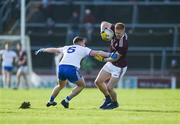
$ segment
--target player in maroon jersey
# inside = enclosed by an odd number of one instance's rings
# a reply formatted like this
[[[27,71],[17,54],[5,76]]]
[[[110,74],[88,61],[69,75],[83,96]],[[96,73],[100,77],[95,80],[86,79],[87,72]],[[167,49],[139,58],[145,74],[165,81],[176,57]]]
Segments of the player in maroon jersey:
[[[16,48],[17,48],[18,62],[17,61],[18,65],[18,68],[16,76],[17,78],[16,82],[17,84],[15,88],[16,89],[18,89],[20,82],[22,76],[24,78],[24,82],[26,86],[27,90],[29,87],[27,78],[28,72],[27,59],[27,55],[25,51],[22,49],[22,45],[19,43],[17,43]]]
[[[119,22],[114,25],[108,22],[104,21],[101,24],[101,36],[103,40],[104,31],[107,27],[107,29],[111,29],[114,33],[114,36],[110,44],[110,51],[113,52],[118,53],[120,56],[121,57],[117,60],[113,62],[107,62],[100,71],[95,81],[96,86],[97,86],[104,95],[105,96],[105,100],[103,104],[99,107],[102,109],[113,109],[118,107],[119,105],[117,101],[117,95],[114,89],[115,86],[125,73],[127,69],[127,60],[126,56],[128,49],[127,35],[125,32],[125,24]],[[107,86],[104,82],[108,80]],[[106,37],[106,34],[105,35]]]

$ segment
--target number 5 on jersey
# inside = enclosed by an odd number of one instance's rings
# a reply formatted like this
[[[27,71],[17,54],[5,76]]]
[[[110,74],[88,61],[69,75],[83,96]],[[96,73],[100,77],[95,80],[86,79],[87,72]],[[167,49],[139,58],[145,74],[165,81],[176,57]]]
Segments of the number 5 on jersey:
[[[70,47],[67,49],[67,53],[71,53],[75,52],[75,48],[77,47]]]

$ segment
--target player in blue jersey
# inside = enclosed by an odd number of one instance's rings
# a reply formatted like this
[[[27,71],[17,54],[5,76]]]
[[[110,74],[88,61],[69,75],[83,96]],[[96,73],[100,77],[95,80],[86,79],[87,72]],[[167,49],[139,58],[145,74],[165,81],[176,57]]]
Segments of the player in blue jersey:
[[[47,107],[57,105],[57,104],[54,100],[60,91],[61,90],[64,88],[67,82],[67,80],[71,82],[76,84],[76,87],[72,90],[71,94],[67,96],[64,100],[61,101],[61,103],[64,107],[65,108],[69,108],[69,102],[72,98],[76,96],[83,90],[85,86],[85,82],[84,79],[80,73],[79,68],[80,70],[80,63],[83,58],[89,55],[90,56],[99,56],[99,55],[106,58],[116,59],[118,56],[117,54],[108,53],[103,51],[96,51],[86,47],[85,43],[86,43],[85,39],[84,39],[80,37],[75,37],[73,40],[73,45],[61,47],[59,48],[51,48],[41,49],[36,52],[36,54],[41,53],[39,52],[58,53],[63,53],[63,56],[59,64],[58,74],[59,84],[53,89],[49,102],[47,103]]]
[[[11,85],[11,75],[14,67],[13,62],[16,62],[17,58],[17,57],[16,53],[12,50],[10,50],[10,46],[9,43],[5,43],[5,48],[4,50],[0,50],[0,56],[2,56],[2,74],[4,87],[8,86],[10,89]]]

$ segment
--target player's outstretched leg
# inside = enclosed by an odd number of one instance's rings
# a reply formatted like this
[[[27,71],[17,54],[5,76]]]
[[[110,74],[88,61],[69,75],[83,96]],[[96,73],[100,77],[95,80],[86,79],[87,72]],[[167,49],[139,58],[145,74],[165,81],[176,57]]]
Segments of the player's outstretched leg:
[[[78,81],[77,80],[76,85],[77,85],[72,91],[70,95],[65,98],[65,99],[61,101],[61,105],[62,104],[64,108],[69,108],[69,101],[74,97],[78,95],[85,87],[85,83],[84,79],[82,79]]]
[[[53,90],[49,101],[46,105],[47,107],[52,106],[58,105],[57,104],[54,100],[60,91],[60,90],[64,88],[67,82],[68,81],[60,81],[58,85],[54,87],[54,89]]]

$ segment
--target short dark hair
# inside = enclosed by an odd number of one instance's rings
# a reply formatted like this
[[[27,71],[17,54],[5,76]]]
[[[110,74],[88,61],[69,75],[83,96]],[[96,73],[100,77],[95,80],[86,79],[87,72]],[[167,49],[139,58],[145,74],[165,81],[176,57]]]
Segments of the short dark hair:
[[[73,39],[73,44],[78,44],[76,43],[81,42],[85,39],[84,38],[77,36]]]

